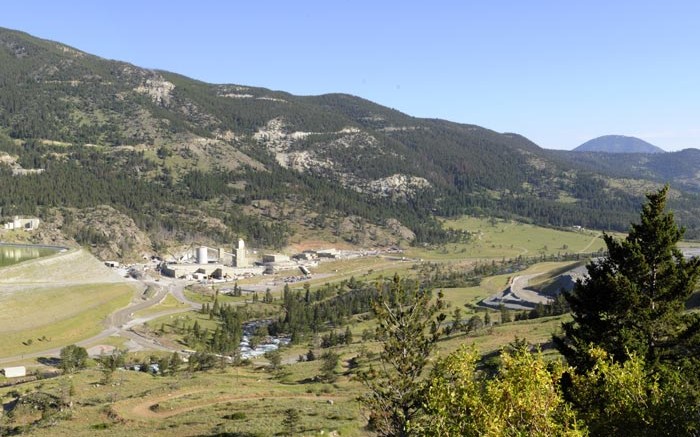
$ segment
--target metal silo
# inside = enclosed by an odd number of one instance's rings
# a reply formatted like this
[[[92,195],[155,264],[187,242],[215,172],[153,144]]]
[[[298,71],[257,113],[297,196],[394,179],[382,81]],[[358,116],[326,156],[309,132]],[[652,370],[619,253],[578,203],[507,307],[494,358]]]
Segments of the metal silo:
[[[197,263],[200,264],[207,264],[208,262],[208,249],[205,247],[199,247],[197,250]]]

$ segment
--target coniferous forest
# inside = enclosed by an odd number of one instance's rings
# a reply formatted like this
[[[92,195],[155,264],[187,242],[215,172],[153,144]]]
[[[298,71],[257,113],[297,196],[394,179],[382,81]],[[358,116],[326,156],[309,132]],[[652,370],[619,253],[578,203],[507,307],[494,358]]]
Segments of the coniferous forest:
[[[7,156],[0,164],[2,217],[29,213],[49,218],[53,208],[89,208],[106,204],[131,218],[158,248],[173,243],[173,234],[186,239],[207,238],[221,243],[239,235],[261,246],[282,247],[297,226],[331,228],[348,215],[370,225],[384,227],[388,220],[397,220],[414,233],[413,244],[441,244],[454,238],[434,218],[468,214],[511,218],[554,227],[576,226],[622,231],[632,219],[646,192],[671,178],[674,194],[670,201],[689,237],[698,236],[700,200],[693,182],[692,157],[655,156],[646,164],[633,156],[626,157],[630,165],[611,165],[607,155],[573,159],[563,153],[547,152],[518,134],[501,134],[480,127],[430,119],[419,119],[356,97],[339,94],[303,97],[276,91],[236,85],[211,85],[169,72],[147,70],[121,62],[104,60],[55,43],[5,29],[0,30],[0,152]],[[279,215],[259,208],[261,202],[272,202],[283,210]],[[685,161],[679,172],[668,172],[670,162]],[[202,226],[205,217],[221,222],[224,226]],[[16,169],[45,171],[19,177]],[[195,210],[202,215],[201,220],[184,219]],[[645,171],[631,171],[645,164]]]

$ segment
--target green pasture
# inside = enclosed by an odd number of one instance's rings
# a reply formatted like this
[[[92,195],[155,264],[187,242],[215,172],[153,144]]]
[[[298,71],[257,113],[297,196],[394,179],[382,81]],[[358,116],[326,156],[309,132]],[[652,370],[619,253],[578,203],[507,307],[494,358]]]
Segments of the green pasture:
[[[594,252],[604,247],[600,232],[585,230],[563,230],[543,227],[512,221],[464,216],[458,219],[448,220],[443,221],[443,227],[469,231],[471,238],[467,243],[449,243],[437,248],[408,248],[405,253],[407,257],[434,260],[449,260],[469,258],[514,258],[520,256],[527,257],[543,255],[552,255],[568,253],[587,253]]]
[[[490,328],[485,328],[477,332],[466,335],[461,333],[452,335],[441,340],[438,346],[441,355],[445,355],[455,350],[463,344],[474,345],[481,354],[486,354],[498,351],[504,346],[518,339],[523,339],[534,345],[543,345],[549,342],[553,334],[559,332],[562,322],[570,320],[570,315],[556,316],[507,323],[502,325],[496,324]],[[499,321],[499,316],[497,311],[491,311],[492,320]]]
[[[63,287],[47,288],[28,288],[22,291],[0,296],[0,335],[4,339],[0,344],[0,357],[17,355],[64,346],[95,335],[104,328],[103,322],[109,314],[127,305],[134,293],[134,289],[126,284],[87,284]]]
[[[61,347],[97,335],[104,327],[103,322],[109,314],[127,305],[137,291],[134,285],[125,282],[86,251],[79,249],[24,262],[0,269],[0,351],[0,357],[15,356]]]

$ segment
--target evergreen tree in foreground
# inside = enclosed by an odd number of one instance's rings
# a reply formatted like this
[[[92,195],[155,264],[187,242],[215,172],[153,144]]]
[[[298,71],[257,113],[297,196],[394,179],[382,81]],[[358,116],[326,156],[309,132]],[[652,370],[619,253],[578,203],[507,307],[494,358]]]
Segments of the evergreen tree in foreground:
[[[628,236],[620,241],[607,234],[604,237],[609,255],[601,259],[594,260],[587,266],[588,278],[577,283],[572,292],[565,295],[573,315],[573,321],[563,324],[563,335],[554,337],[556,347],[578,371],[586,371],[593,364],[588,350],[593,345],[602,348],[617,361],[624,362],[632,354],[641,358],[653,369],[667,362],[697,361],[700,353],[700,315],[684,313],[685,304],[697,285],[700,274],[700,259],[685,260],[677,245],[684,232],[674,222],[673,214],[665,211],[668,185],[657,192],[647,195],[648,202],[643,206],[640,223],[632,225]]]
[[[443,294],[439,292],[437,298],[433,300],[431,291],[419,288],[417,283],[401,279],[396,274],[390,283],[381,285],[385,288],[373,305],[377,320],[377,337],[384,338],[379,367],[370,366],[369,370],[359,374],[360,380],[369,390],[359,399],[369,416],[369,426],[378,436],[405,437],[411,435],[409,431],[410,423],[421,416],[427,386],[423,376],[424,371],[442,333],[442,323],[445,319]]]

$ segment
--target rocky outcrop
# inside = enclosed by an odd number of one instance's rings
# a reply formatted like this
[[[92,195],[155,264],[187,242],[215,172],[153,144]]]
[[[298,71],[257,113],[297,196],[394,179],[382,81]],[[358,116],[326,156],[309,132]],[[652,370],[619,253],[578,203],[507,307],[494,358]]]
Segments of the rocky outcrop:
[[[17,162],[17,158],[6,153],[0,151],[0,163],[9,166],[12,170],[13,175],[18,176],[41,173],[44,172],[44,169],[25,169]]]
[[[171,93],[176,88],[174,84],[160,77],[147,78],[144,83],[135,88],[134,91],[139,93],[148,95],[156,103],[163,106],[169,106],[171,99]]]
[[[377,196],[404,199],[414,196],[417,192],[431,187],[430,182],[424,178],[403,174],[395,174],[382,178],[372,180],[360,177],[355,170],[342,165],[335,157],[348,149],[352,149],[359,155],[366,153],[369,156],[378,156],[384,154],[379,140],[367,132],[354,127],[348,127],[329,134],[310,132],[290,132],[283,119],[278,118],[269,121],[264,128],[259,129],[253,136],[256,141],[273,153],[278,163],[283,167],[300,172],[315,172],[339,181],[342,185],[360,192]],[[308,140],[315,135],[323,135],[323,139],[313,143],[313,147],[298,148],[301,141]]]
[[[424,178],[401,174],[395,174],[388,177],[375,180],[370,182],[364,187],[366,192],[381,196],[399,198],[407,198],[416,194],[419,190],[423,190],[431,187],[431,183]]]

